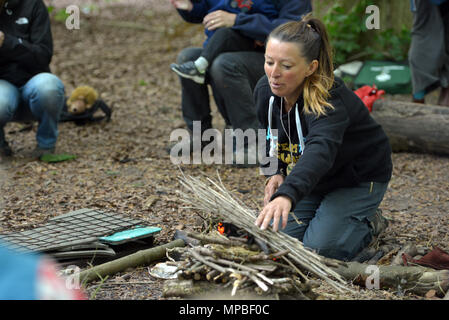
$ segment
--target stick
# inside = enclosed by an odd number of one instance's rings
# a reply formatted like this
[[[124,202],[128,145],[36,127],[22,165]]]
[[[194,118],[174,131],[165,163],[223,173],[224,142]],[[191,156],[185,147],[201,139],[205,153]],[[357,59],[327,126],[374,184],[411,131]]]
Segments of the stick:
[[[147,265],[154,261],[164,258],[166,254],[166,250],[171,248],[184,246],[185,244],[183,240],[178,239],[167,244],[144,250],[139,251],[130,255],[105,263],[86,270],[79,273],[79,278],[83,284],[94,280],[101,279],[108,275],[112,275],[121,271],[131,268],[143,265]]]

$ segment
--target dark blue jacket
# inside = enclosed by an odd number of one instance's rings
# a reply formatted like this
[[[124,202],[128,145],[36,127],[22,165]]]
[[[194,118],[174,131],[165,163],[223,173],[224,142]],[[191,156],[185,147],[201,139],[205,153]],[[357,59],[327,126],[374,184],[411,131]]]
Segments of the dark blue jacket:
[[[233,29],[238,30],[244,35],[255,40],[264,41],[270,32],[279,25],[292,20],[300,20],[302,15],[312,11],[311,0],[203,0],[201,1],[192,1],[194,6],[192,11],[177,10],[185,21],[193,23],[202,23],[204,17],[209,13],[219,10],[223,10],[228,12],[237,14],[236,20]],[[206,29],[205,32],[208,39],[214,32]]]

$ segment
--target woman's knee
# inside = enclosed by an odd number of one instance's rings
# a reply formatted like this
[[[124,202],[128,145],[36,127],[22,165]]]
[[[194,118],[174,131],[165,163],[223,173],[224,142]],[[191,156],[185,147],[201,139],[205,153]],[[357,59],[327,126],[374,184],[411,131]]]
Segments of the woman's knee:
[[[304,246],[311,249],[321,255],[330,258],[346,261],[353,259],[359,252],[369,244],[372,238],[372,234],[368,226],[362,225],[357,223],[357,225],[351,226],[349,227],[336,238],[332,235],[318,234],[310,232],[306,232],[303,239]]]

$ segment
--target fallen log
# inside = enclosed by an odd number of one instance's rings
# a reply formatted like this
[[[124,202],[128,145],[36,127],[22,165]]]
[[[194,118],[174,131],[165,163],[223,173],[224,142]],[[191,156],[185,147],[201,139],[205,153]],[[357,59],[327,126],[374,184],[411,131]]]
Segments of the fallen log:
[[[444,155],[449,155],[449,108],[441,106],[419,104],[410,102],[381,99],[374,103],[371,115],[383,128],[390,140],[390,143],[394,152],[411,152],[428,153]]]
[[[437,295],[444,296],[449,288],[449,270],[438,270],[417,266],[395,266],[369,265],[356,262],[347,262],[346,265],[341,265],[333,269],[344,278],[353,282],[353,283],[363,287],[367,286],[371,289],[391,289],[401,291],[402,293],[409,292],[419,295],[424,295],[430,290],[435,290]]]
[[[261,300],[261,293],[251,287],[243,287],[236,291],[233,286],[224,287],[222,286],[218,286],[208,281],[178,280],[169,280],[164,283],[162,295],[166,298],[171,297],[194,299],[221,300],[225,300],[232,296],[233,299],[248,300]],[[285,283],[276,284],[276,288],[268,294],[263,294],[263,300],[277,300],[286,296],[290,296],[290,299],[303,300],[315,300],[317,296],[311,289],[311,287],[303,284],[300,291],[290,282],[286,281]],[[238,285],[237,281],[234,282],[236,286]],[[244,279],[242,283],[246,283]],[[233,290],[235,294],[232,295]]]
[[[139,251],[130,255],[102,264],[80,272],[79,277],[81,283],[86,283],[91,281],[103,279],[106,276],[115,274],[126,269],[149,264],[165,257],[167,249],[171,249],[177,247],[182,247],[186,244],[183,240],[179,239],[157,247]]]

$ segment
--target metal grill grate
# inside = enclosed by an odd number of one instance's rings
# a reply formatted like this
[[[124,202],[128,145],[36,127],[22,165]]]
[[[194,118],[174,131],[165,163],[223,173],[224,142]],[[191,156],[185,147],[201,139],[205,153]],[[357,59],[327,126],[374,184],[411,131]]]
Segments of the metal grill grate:
[[[116,214],[105,213],[94,209],[80,209],[51,219],[44,226],[22,232],[6,234],[0,234],[0,245],[6,245],[10,248],[23,252],[43,252],[55,250],[70,246],[94,242],[100,237],[108,235],[139,225],[145,225],[142,221],[129,218]]]

